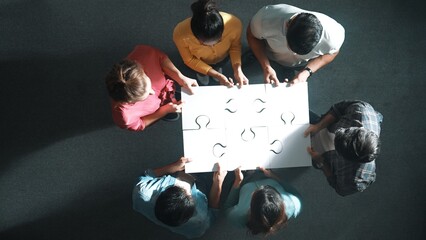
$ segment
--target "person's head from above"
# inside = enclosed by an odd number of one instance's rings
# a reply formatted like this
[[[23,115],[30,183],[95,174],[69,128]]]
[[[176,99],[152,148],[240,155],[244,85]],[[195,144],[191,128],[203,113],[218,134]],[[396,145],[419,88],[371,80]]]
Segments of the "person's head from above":
[[[191,20],[191,30],[194,35],[202,44],[207,45],[213,45],[217,43],[221,40],[224,29],[224,24],[223,19],[216,7],[216,2],[209,0],[198,0],[191,5],[191,9],[193,13]]]
[[[188,190],[183,187],[174,185],[168,188],[160,194],[156,201],[155,208],[154,210],[156,218],[163,223],[169,226],[177,227],[185,223],[192,217],[195,212],[195,202],[192,196]]]
[[[122,61],[114,65],[110,72],[107,75],[105,80],[108,92],[110,97],[117,102],[132,103],[145,100],[148,96],[154,94],[154,92],[152,88],[151,81],[144,71],[142,67],[136,61],[128,60],[122,60]]]
[[[348,128],[342,128],[338,129],[335,133],[335,137],[334,142],[336,151],[347,160],[363,163],[371,162],[377,158],[380,152],[380,141],[378,135],[373,132],[361,127],[352,127]]]
[[[268,185],[263,185],[252,194],[248,221],[246,225],[251,233],[254,235],[261,233],[268,235],[274,233],[282,227],[286,225],[288,220],[285,212],[285,208],[282,196],[276,189]]]
[[[312,51],[321,39],[323,28],[321,23],[318,18],[314,15],[309,13],[299,13],[291,18],[287,23],[287,31],[286,35],[288,46],[290,50],[299,55],[305,55]]]

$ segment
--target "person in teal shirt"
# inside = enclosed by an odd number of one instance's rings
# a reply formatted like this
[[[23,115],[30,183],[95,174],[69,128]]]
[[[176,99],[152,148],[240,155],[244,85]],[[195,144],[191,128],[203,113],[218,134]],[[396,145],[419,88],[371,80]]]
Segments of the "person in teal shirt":
[[[202,236],[212,223],[216,210],[219,206],[222,184],[227,172],[220,170],[220,166],[218,166],[218,171],[213,174],[213,180],[208,200],[204,193],[197,188],[196,181],[192,176],[183,172],[185,165],[190,159],[183,157],[176,161],[161,168],[150,169],[146,170],[144,175],[140,177],[138,182],[135,186],[133,192],[133,209],[146,217],[153,222],[174,232],[183,235],[188,238],[194,238]]]
[[[230,192],[224,204],[225,212],[227,219],[235,225],[239,227],[247,227],[253,235],[261,233],[268,235],[273,233],[281,228],[286,226],[290,218],[294,218],[298,216],[301,210],[301,202],[299,197],[292,193],[288,192],[291,187],[284,188],[283,185],[278,182],[278,178],[269,170],[262,168],[245,179],[240,169],[235,169],[235,180]]]

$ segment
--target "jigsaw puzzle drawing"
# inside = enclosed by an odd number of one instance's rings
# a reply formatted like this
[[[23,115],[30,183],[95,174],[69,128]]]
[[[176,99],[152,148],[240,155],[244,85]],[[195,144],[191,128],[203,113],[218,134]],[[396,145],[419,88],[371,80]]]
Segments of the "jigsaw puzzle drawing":
[[[311,159],[305,148],[310,145],[310,139],[303,136],[303,132],[309,125],[309,112],[307,83],[301,83],[291,87],[282,86],[274,87],[268,84],[258,84],[245,86],[241,89],[216,86],[198,87],[192,96],[182,92],[182,99],[185,103],[182,113],[182,120],[184,151],[185,156],[191,158],[192,162],[186,164],[185,172],[208,172],[215,171],[215,163],[220,162],[222,167],[232,170],[238,167],[245,169],[255,169],[256,167],[275,168],[311,166]]]

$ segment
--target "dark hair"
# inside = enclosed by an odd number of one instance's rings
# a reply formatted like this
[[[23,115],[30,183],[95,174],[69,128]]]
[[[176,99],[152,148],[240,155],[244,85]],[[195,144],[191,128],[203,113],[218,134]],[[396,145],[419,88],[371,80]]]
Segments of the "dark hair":
[[[184,189],[177,186],[173,186],[168,188],[160,194],[156,201],[155,208],[155,217],[163,223],[170,226],[179,226],[183,224],[189,220],[193,215],[195,211],[195,203],[191,195],[188,195]]]
[[[294,52],[300,55],[304,55],[309,53],[316,46],[320,40],[322,34],[323,28],[321,23],[315,15],[308,13],[300,13],[293,18],[290,22],[287,31],[286,36],[289,48]]]
[[[349,128],[342,128],[338,129],[335,133],[335,137],[334,142],[336,151],[346,159],[349,160],[363,163],[370,162],[376,159],[380,152],[380,141],[378,135],[373,132],[361,127],[351,127]]]
[[[268,185],[264,185],[254,192],[251,199],[249,219],[246,225],[249,229],[252,234],[255,235],[259,233],[271,234],[287,224],[288,219],[285,213],[285,209],[284,202],[282,197],[276,189]]]
[[[202,41],[210,41],[219,40],[221,37],[224,29],[224,25],[222,17],[217,9],[214,1],[208,0],[198,0],[191,5],[191,9],[193,13],[191,20],[191,29],[193,33],[196,38]]]
[[[142,100],[141,98],[146,94],[146,81],[149,81],[142,68],[137,62],[130,60],[122,60],[122,61],[114,65],[110,72],[107,75],[105,81],[108,92],[110,97],[114,100],[120,102],[124,102],[131,103],[136,102]]]

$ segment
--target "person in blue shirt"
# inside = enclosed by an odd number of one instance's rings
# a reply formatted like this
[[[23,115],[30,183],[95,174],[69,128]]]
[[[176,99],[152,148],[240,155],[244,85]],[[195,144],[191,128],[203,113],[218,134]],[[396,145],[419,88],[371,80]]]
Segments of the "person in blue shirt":
[[[196,179],[192,176],[183,172],[185,164],[191,160],[182,156],[180,159],[163,167],[146,170],[144,175],[140,177],[133,191],[133,209],[146,217],[153,222],[168,229],[173,232],[183,235],[188,238],[194,238],[202,236],[212,223],[215,214],[213,209],[219,208],[219,203],[222,186],[227,171],[221,171],[218,164],[218,171],[213,174],[213,179],[208,201],[205,194],[197,188]]]
[[[301,210],[301,203],[300,198],[293,188],[291,194],[289,190],[293,187],[285,186],[279,181],[278,177],[269,170],[261,168],[244,179],[244,177],[239,167],[235,171],[235,179],[229,195],[224,204],[225,212],[228,220],[238,227],[247,227],[250,233],[254,235],[261,234],[269,235],[286,226],[290,218],[297,217]]]

